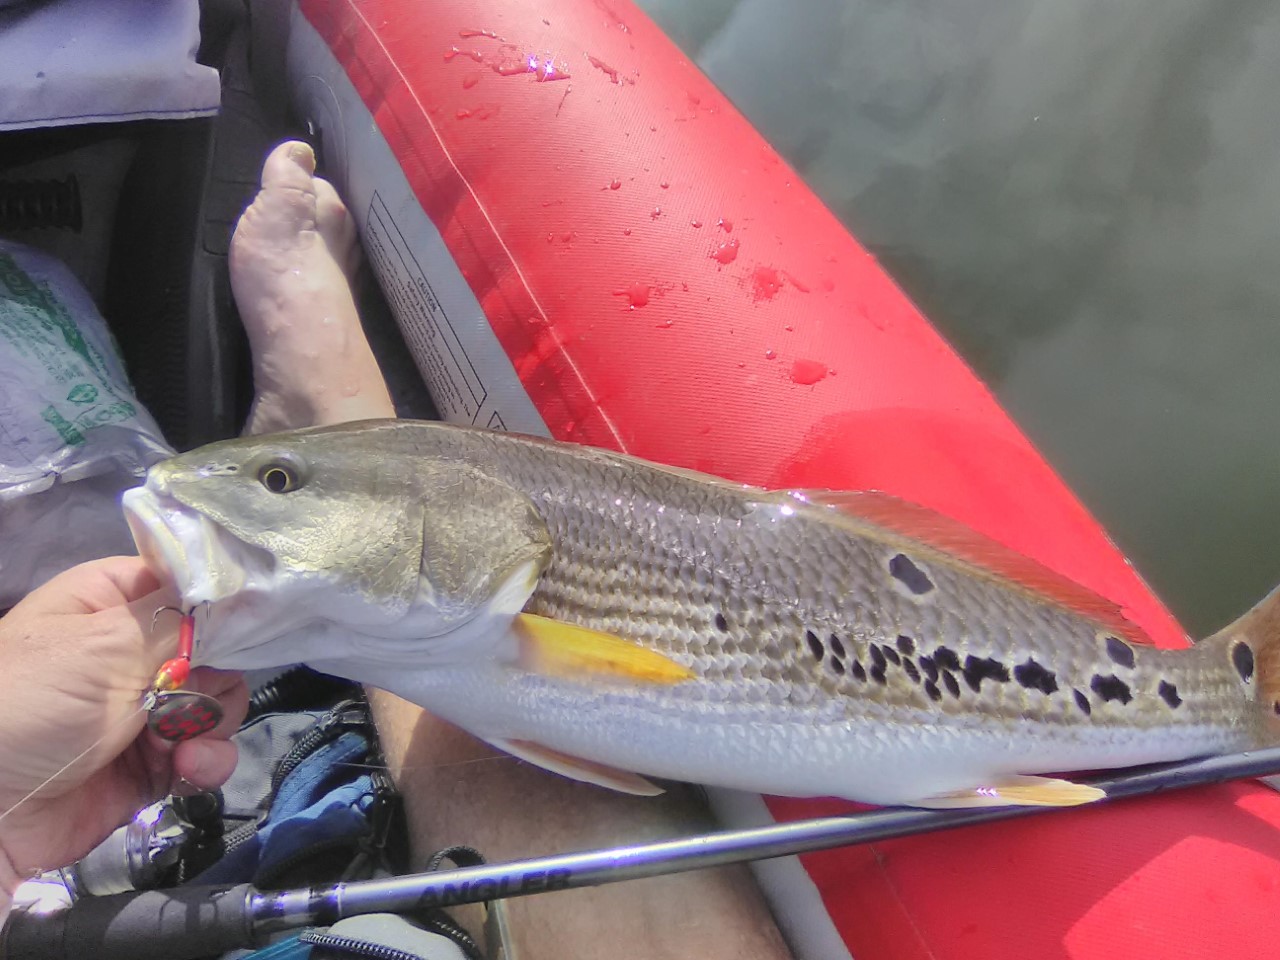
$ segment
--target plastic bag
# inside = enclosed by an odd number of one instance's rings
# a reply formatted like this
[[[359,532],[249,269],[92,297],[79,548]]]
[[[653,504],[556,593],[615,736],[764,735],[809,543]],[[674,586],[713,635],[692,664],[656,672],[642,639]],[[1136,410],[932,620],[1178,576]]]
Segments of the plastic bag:
[[[0,239],[0,611],[54,575],[84,560],[136,551],[118,503],[121,491],[136,484],[151,464],[172,454],[157,425],[135,397],[107,326],[78,280],[60,262],[29,248]]]

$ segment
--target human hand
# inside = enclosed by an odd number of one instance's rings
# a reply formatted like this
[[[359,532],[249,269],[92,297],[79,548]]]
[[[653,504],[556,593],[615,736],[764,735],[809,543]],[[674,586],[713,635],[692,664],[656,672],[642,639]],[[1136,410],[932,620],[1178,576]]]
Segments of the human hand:
[[[9,894],[17,883],[36,872],[75,862],[143,807],[168,794],[182,780],[199,790],[221,786],[236,766],[236,748],[228,739],[238,728],[247,707],[247,693],[240,675],[198,668],[184,687],[219,698],[226,713],[218,728],[199,738],[178,744],[167,743],[145,728],[146,714],[138,708],[160,665],[177,652],[176,616],[161,617],[152,632],[154,611],[175,601],[138,557],[116,557],[75,566],[30,594],[0,620],[0,864],[0,883]],[[22,799],[55,774],[56,778],[27,801]]]

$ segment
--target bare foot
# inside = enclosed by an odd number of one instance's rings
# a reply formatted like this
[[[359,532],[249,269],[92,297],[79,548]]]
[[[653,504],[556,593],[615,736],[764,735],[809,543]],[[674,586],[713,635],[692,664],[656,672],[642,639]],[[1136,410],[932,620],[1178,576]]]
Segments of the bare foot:
[[[349,284],[360,257],[354,222],[331,185],[314,175],[315,157],[304,143],[288,142],[276,147],[265,161],[260,192],[238,223],[230,249],[231,284],[252,351],[255,398],[244,432],[259,433],[394,415],[394,410],[381,373],[362,330]]]

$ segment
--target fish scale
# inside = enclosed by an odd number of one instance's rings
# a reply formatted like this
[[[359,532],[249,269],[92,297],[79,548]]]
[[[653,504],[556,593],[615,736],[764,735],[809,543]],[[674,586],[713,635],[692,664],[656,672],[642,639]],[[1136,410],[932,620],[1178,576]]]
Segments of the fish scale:
[[[334,659],[355,678],[388,686],[499,745],[528,744],[646,774],[782,793],[828,793],[877,802],[925,802],[1027,773],[1111,767],[1241,749],[1276,739],[1273,677],[1254,674],[1273,660],[1274,616],[1264,611],[1190,650],[1164,651],[1140,644],[1103,602],[945,523],[917,531],[918,515],[882,498],[768,492],[585,447],[441,424],[395,421],[232,441],[184,455],[154,470],[156,492],[209,517],[223,460],[240,464],[237,495],[218,498],[224,514],[254,500],[262,528],[289,528],[288,502],[252,487],[261,463],[291,463],[338,501],[307,499],[309,529],[321,539],[345,496],[382,518],[385,529],[408,530],[407,511],[422,509],[430,542],[456,545],[473,564],[510,547],[511,520],[525,497],[549,536],[550,552],[524,607],[525,613],[622,639],[692,673],[675,684],[548,674],[481,652],[417,669],[411,656],[387,671],[365,661]],[[337,594],[350,582],[376,581],[358,567],[358,542],[332,550],[341,563],[295,571]],[[435,564],[460,584],[475,581],[454,557],[427,553],[421,577]],[[498,514],[471,511],[462,530],[460,492],[476,487]],[[253,547],[270,541],[237,520],[234,534]],[[452,476],[443,504],[430,478]]]
[[[753,612],[752,629],[738,639],[749,654],[761,654],[770,639],[782,650],[782,672],[795,688],[814,683],[844,700],[848,716],[863,714],[870,703],[953,714],[965,712],[1066,726],[1076,723],[1141,730],[1177,722],[1191,729],[1222,722],[1224,694],[1238,691],[1240,682],[1225,663],[1207,663],[1201,651],[1135,650],[1135,669],[1126,671],[1106,657],[1103,631],[1084,619],[983,577],[917,559],[929,550],[910,545],[919,566],[927,566],[939,599],[912,601],[899,594],[887,569],[887,558],[897,553],[893,533],[881,540],[858,538],[821,521],[804,522],[799,503],[786,522],[744,530],[756,492],[727,484],[715,491],[689,489],[697,482],[653,467],[622,468],[559,476],[574,495],[535,500],[553,535],[553,561],[527,609],[635,639],[690,666],[707,682],[725,676],[725,660],[710,611],[724,608],[737,595],[739,615]],[[959,678],[960,694],[935,702],[899,667],[886,669],[884,685],[833,674],[829,667],[807,661],[801,648],[805,631],[813,626],[852,638],[852,657],[866,666],[873,646],[894,644],[899,634],[911,637],[924,649],[941,647],[955,651],[962,665],[968,657],[998,660],[1009,669],[1032,658],[1055,674],[1059,691],[1049,696],[1012,682],[983,681],[977,692]],[[726,526],[738,527],[736,561],[727,565],[733,577],[699,590],[672,572],[672,564],[712,554],[719,535]],[[498,474],[519,487],[525,476],[541,474],[558,455],[534,441],[525,448],[533,467]],[[1101,700],[1092,689],[1092,677],[1119,675],[1135,692],[1130,704]],[[1176,716],[1155,693],[1163,676],[1191,678],[1183,684],[1199,694],[1184,700]],[[653,602],[655,576],[664,591],[697,614],[683,630]],[[592,559],[652,557],[642,568],[618,566],[619,576],[604,584]],[[563,588],[578,587],[583,598],[573,609],[556,603]],[[648,509],[645,537],[631,521],[638,500]],[[605,546],[596,557],[577,558],[580,543],[591,540]],[[1076,689],[1092,701],[1087,722],[1073,702]],[[476,433],[466,438],[486,445],[494,438]],[[756,655],[757,669],[778,659]],[[651,509],[655,502],[669,505],[661,515]],[[835,569],[848,572],[842,581],[830,576]],[[701,522],[683,523],[692,512]],[[589,501],[581,490],[596,491]]]
[[[1071,623],[1068,617],[1027,602],[1012,602],[984,585],[965,591],[961,578],[942,571],[936,572],[937,589],[964,611],[996,610],[1008,620],[1007,628],[997,620],[998,638],[976,636],[965,629],[966,618],[949,607],[898,598],[885,572],[882,591],[813,592],[805,603],[804,563],[740,564],[736,583],[722,577],[715,584],[691,582],[673,569],[683,560],[678,551],[648,559],[673,539],[687,550],[690,543],[666,536],[658,523],[648,537],[611,522],[605,509],[579,508],[571,517],[564,508],[581,501],[572,498],[539,503],[555,543],[553,559],[528,607],[531,612],[577,622],[639,641],[694,668],[699,677],[710,682],[726,675],[727,662],[714,621],[715,611],[734,606],[728,597],[743,598],[734,613],[748,627],[738,639],[757,674],[768,665],[777,664],[793,684],[815,683],[845,700],[851,716],[871,701],[930,709],[923,687],[900,669],[886,669],[886,683],[858,682],[847,672],[838,677],[829,665],[815,664],[802,642],[810,627],[851,638],[853,658],[867,665],[872,646],[895,644],[899,635],[919,638],[920,647],[943,646],[955,650],[960,658],[1007,655],[1009,634],[1048,638],[1039,645],[1025,644],[1026,656],[1059,665],[1054,672],[1064,675],[1062,692],[1113,666],[1096,656],[1102,647],[1094,628]],[[1068,713],[1056,705],[1066,698],[1033,694],[1015,684],[986,682],[976,695],[965,685],[956,703],[973,710],[976,702],[988,704],[991,714],[1009,713],[1037,719],[1067,719]],[[821,570],[873,567],[873,549],[847,550],[820,565]],[[1071,657],[1061,641],[1071,627],[1095,656]],[[777,588],[770,599],[741,588],[740,583],[767,580]],[[612,528],[620,541],[602,550],[582,551],[576,545],[590,538],[605,543]],[[1104,710],[1095,723],[1133,721],[1117,709]],[[598,562],[608,556],[633,560],[601,574]],[[776,657],[759,656],[770,639],[785,652],[779,665]],[[811,542],[793,545],[812,558],[818,545]],[[582,528],[598,520],[594,538],[583,537]],[[570,590],[579,598],[572,605],[563,599]],[[837,542],[833,549],[857,546]],[[636,556],[649,561],[635,566]],[[1075,659],[1074,670],[1062,668]]]

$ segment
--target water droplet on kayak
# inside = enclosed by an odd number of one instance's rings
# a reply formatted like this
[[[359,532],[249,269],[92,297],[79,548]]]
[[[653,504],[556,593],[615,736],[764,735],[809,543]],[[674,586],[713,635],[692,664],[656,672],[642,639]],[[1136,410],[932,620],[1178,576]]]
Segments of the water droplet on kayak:
[[[738,254],[739,243],[737,239],[733,238],[722,243],[710,255],[711,258],[716,260],[723,265],[727,265],[733,262],[736,258]]]
[[[609,189],[614,190],[618,190],[622,185],[622,181],[616,177],[615,179],[611,180],[609,184]]]
[[[655,207],[650,214],[651,219],[658,219],[662,214],[661,207]]]
[[[661,181],[659,185],[661,189],[669,189],[669,182],[664,180],[665,181]]]
[[[828,374],[828,369],[825,364],[813,360],[799,359],[794,362],[790,372],[791,381],[800,385],[813,385],[825,378]]]
[[[634,79],[620,75],[618,70],[603,60],[590,54],[586,54],[586,58],[591,65],[602,72],[608,77],[610,82],[620,86],[626,84],[635,84]]]
[[[622,232],[625,236],[629,236],[632,234],[632,230],[629,228],[624,228]]]
[[[717,222],[717,226],[724,230],[727,233],[732,233],[733,229],[733,222],[725,218],[720,218]]]
[[[694,228],[701,228],[702,224],[702,221],[695,219],[690,221],[690,225]]]
[[[446,62],[451,61],[459,56],[465,56],[478,63],[484,63],[484,56],[482,52],[478,50],[463,50],[454,46],[443,55]]]
[[[776,359],[777,353],[771,348],[765,350],[764,356],[766,360],[772,360]]]
[[[757,300],[766,299],[772,299],[780,290],[782,286],[782,278],[774,267],[760,266],[754,270],[752,275],[753,291],[753,299]]]
[[[629,309],[633,310],[648,305],[653,286],[647,284],[635,283],[623,289],[614,291],[614,295],[627,298],[629,305]]]
[[[463,38],[484,37],[504,42],[502,37],[498,36],[495,31],[484,29],[473,29],[465,28],[459,30],[459,37]]]
[[[481,78],[481,74],[477,73],[472,73],[465,77],[462,82],[463,89],[471,89],[478,83]]]

